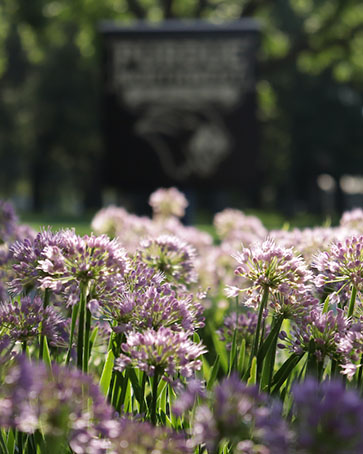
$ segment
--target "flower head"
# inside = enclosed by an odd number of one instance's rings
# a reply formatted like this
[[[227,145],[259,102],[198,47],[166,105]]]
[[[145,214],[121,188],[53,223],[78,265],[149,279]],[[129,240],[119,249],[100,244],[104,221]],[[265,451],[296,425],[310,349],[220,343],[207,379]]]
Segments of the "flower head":
[[[62,241],[62,232],[53,233],[49,230],[42,230],[33,238],[26,238],[23,240],[19,240],[12,244],[9,250],[11,259],[13,264],[14,277],[9,286],[12,293],[20,293],[23,291],[28,291],[35,287],[41,286],[39,280],[43,275],[38,267],[39,261],[43,259],[42,253],[45,247],[51,247],[52,246],[61,247]]]
[[[147,422],[141,422],[123,418],[119,424],[119,435],[113,439],[110,449],[111,454],[149,454],[153,453],[168,454],[188,454],[192,452],[187,445],[187,441],[184,434],[180,432],[178,433],[165,427],[156,427]]]
[[[245,244],[249,244],[253,243],[257,240],[266,237],[267,232],[260,220],[254,216],[246,216],[242,211],[235,209],[228,208],[216,214],[213,222],[219,237],[224,240],[233,241],[241,241]]]
[[[179,373],[185,377],[190,377],[195,370],[199,370],[201,366],[200,356],[207,352],[205,348],[202,344],[197,344],[191,341],[187,332],[181,331],[173,331],[169,328],[162,327],[156,331],[152,329],[148,329],[141,333],[133,332],[128,334],[126,342],[121,346],[124,353],[116,363],[116,367],[120,370],[122,370],[129,364],[139,368],[144,371],[149,375],[153,375],[157,372],[164,375],[164,378],[170,381]]]
[[[9,371],[0,390],[0,427],[14,428],[26,433],[33,433],[39,429],[44,435],[57,438],[57,443],[61,443],[64,439],[68,438],[72,449],[77,453],[82,454],[87,452],[87,443],[101,435],[106,438],[112,435],[112,411],[90,376],[82,374],[79,370],[70,369],[53,364],[51,370],[42,363],[31,363],[24,356],[20,356]],[[83,435],[84,449],[80,449],[80,431]]]
[[[352,210],[344,212],[340,220],[340,225],[343,227],[357,231],[359,233],[363,233],[363,210],[360,208],[356,208]]]
[[[0,303],[0,324],[2,333],[0,336],[6,336],[14,342],[18,341],[23,342],[31,342],[41,334],[45,335],[51,345],[65,345],[67,334],[67,322],[61,315],[57,313],[54,307],[50,306],[44,308],[41,298],[22,297],[19,301],[14,299],[10,301]]]
[[[11,249],[15,263],[13,267],[17,276],[13,281],[11,285],[14,290],[20,290],[24,287],[37,286],[43,289],[50,289],[57,293],[64,293],[68,298],[68,304],[73,305],[79,300],[80,284],[89,286],[90,294],[95,300],[100,295],[95,292],[105,291],[115,287],[129,267],[129,261],[125,251],[116,240],[110,240],[106,235],[96,236],[92,235],[80,237],[71,230],[65,230],[53,234],[48,231],[41,232],[34,241],[26,240],[16,243]]]
[[[317,452],[327,454],[356,454],[363,451],[363,401],[355,391],[345,389],[343,383],[339,381],[327,381],[320,383],[310,377],[303,382],[295,385],[292,390],[294,398],[293,413],[294,417],[293,424],[296,436],[296,452],[300,453],[311,452]]]
[[[292,351],[298,354],[312,350],[311,341],[313,341],[314,347],[314,353],[318,361],[323,361],[327,357],[340,361],[341,359],[341,354],[338,348],[340,340],[345,337],[349,327],[349,321],[344,315],[343,311],[339,309],[335,312],[331,310],[327,312],[323,312],[321,307],[317,306],[308,314],[304,317],[297,320],[292,329],[290,340],[283,331],[280,337],[288,342]]]
[[[125,331],[131,328],[139,330],[149,328],[158,329],[162,326],[169,327],[174,330],[194,331],[194,329],[203,325],[201,314],[203,308],[193,301],[193,295],[184,298],[177,296],[169,284],[166,283],[159,286],[150,286],[146,288],[144,292],[136,292],[130,293],[126,292],[112,308],[113,316],[118,322],[117,330]]]
[[[18,220],[13,207],[10,203],[0,200],[0,244],[5,243],[9,241],[15,237],[15,233]]]
[[[337,242],[330,245],[329,251],[321,252],[316,255],[312,265],[319,273],[315,280],[315,285],[319,288],[321,288],[328,292],[335,291],[340,294],[344,288],[349,288],[350,285],[354,286],[358,291],[363,291],[363,236],[353,236],[345,239],[343,242]]]
[[[138,251],[138,258],[149,266],[164,274],[167,281],[177,284],[188,284],[196,282],[197,278],[195,270],[195,262],[196,253],[193,247],[176,237],[167,235],[162,235],[154,239],[143,240]]]
[[[206,443],[209,450],[215,450],[221,440],[226,439],[236,445],[242,442],[241,449],[244,442],[249,441],[254,444],[261,444],[268,448],[271,454],[281,454],[287,452],[288,431],[281,415],[281,408],[277,403],[269,401],[266,395],[260,393],[256,387],[250,387],[240,381],[236,374],[224,379],[216,388],[211,396],[211,408],[204,404],[197,408],[193,428],[193,439],[196,444]]]
[[[269,239],[260,244],[256,244],[253,248],[243,248],[242,252],[233,255],[239,264],[235,271],[235,275],[243,277],[247,281],[246,288],[242,289],[238,289],[237,287],[229,288],[229,294],[237,295],[242,292],[247,292],[248,298],[244,303],[253,307],[258,306],[261,296],[261,291],[268,289],[273,299],[277,295],[283,295],[291,299],[291,294],[305,294],[308,287],[308,281],[312,277],[303,259],[295,254],[292,248],[288,249],[277,246],[273,240]]]
[[[237,318],[237,312],[233,312],[224,319],[223,325],[218,332],[221,340],[227,342],[226,347],[230,350],[235,330],[237,329],[237,335],[236,339],[237,345],[240,345],[243,339],[245,339],[247,347],[251,345],[256,331],[257,325],[257,313],[250,311],[239,314]],[[268,335],[268,329],[266,333]]]
[[[183,193],[179,192],[175,187],[167,188],[161,188],[152,193],[149,199],[149,204],[153,210],[153,214],[155,218],[159,218],[166,219],[170,217],[175,217],[180,218],[184,216],[185,210],[188,205],[188,202]]]

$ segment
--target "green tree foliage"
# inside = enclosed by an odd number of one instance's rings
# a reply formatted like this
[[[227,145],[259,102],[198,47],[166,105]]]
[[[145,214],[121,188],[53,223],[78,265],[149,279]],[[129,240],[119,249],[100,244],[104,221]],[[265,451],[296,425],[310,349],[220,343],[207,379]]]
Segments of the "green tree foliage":
[[[167,18],[201,18],[219,21],[251,16],[261,22],[262,30],[258,90],[261,131],[261,168],[266,189],[277,196],[287,192],[303,199],[314,183],[317,174],[324,171],[338,177],[341,172],[353,173],[362,162],[361,149],[363,142],[362,114],[363,62],[363,4],[357,0],[198,0],[0,0],[0,83],[1,91],[0,118],[0,192],[20,193],[26,183],[31,186],[35,208],[49,204],[65,189],[55,182],[67,180],[67,189],[83,192],[83,198],[96,203],[98,191],[96,173],[102,147],[102,141],[99,128],[100,60],[99,21],[107,19],[128,22],[138,19],[157,21]]]

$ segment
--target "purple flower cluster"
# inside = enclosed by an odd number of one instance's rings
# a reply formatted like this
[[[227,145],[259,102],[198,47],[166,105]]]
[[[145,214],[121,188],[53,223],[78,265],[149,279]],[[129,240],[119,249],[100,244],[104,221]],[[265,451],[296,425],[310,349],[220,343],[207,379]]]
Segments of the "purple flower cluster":
[[[33,241],[27,240],[15,243],[11,249],[15,263],[13,267],[17,275],[11,285],[14,291],[18,291],[34,286],[44,289],[50,289],[55,292],[65,294],[68,298],[68,305],[76,304],[79,300],[80,284],[88,286],[88,290],[91,297],[97,301],[101,291],[106,292],[117,285],[121,285],[122,277],[129,268],[129,261],[125,251],[115,239],[111,240],[105,235],[97,237],[92,235],[81,237],[71,230],[54,233],[47,231],[41,232]]]
[[[15,299],[0,303],[0,338],[5,336],[13,342],[24,342],[28,343],[34,341],[41,334],[46,336],[50,344],[56,346],[65,346],[67,338],[67,321],[51,306],[44,308],[42,300],[37,297],[32,298],[28,296],[17,300]]]
[[[109,437],[115,425],[112,420],[112,411],[90,376],[84,375],[80,371],[66,368],[53,364],[51,370],[41,363],[37,364],[29,362],[25,357],[21,356],[17,360],[15,365],[10,369],[0,390],[0,427],[13,428],[26,433],[33,433],[38,429],[42,431],[46,437],[59,437],[58,442],[70,431],[69,436],[70,445],[75,452],[80,454],[97,451],[88,451],[87,445],[96,444],[98,436]]]
[[[347,295],[343,291],[345,288],[348,292],[353,285],[359,291],[363,291],[363,236],[353,236],[345,239],[343,242],[338,242],[331,244],[328,251],[318,253],[315,257],[313,263],[313,267],[317,270],[318,274],[315,280],[315,284],[318,288],[322,288],[327,292],[335,291],[337,295]]]
[[[359,233],[363,233],[363,210],[360,208],[356,208],[352,210],[344,212],[340,220],[340,225],[343,227],[355,230]]]
[[[222,240],[232,242],[238,241],[248,245],[253,243],[257,240],[266,237],[267,231],[259,219],[254,216],[246,216],[242,211],[235,209],[228,208],[216,214],[213,221],[217,234]]]
[[[165,219],[172,217],[180,218],[184,216],[186,207],[188,206],[188,202],[183,193],[179,192],[175,187],[167,188],[160,188],[151,194],[149,200],[149,204],[153,210],[153,217],[156,219],[160,218]]]
[[[10,251],[15,277],[10,283],[10,290],[16,294],[23,292],[27,293],[31,290],[40,286],[40,280],[43,276],[39,268],[38,269],[39,261],[43,258],[42,254],[45,247],[50,247],[55,246],[60,247],[62,243],[62,232],[53,233],[49,230],[42,230],[33,238],[27,238],[17,241],[10,247]]]
[[[128,292],[122,295],[118,302],[111,307],[112,319],[117,321],[116,331],[123,332],[133,329],[142,330],[148,328],[152,328],[156,330],[162,326],[178,330],[182,329],[189,332],[202,325],[201,317],[193,301],[192,294],[188,298],[184,298],[177,297],[175,292],[168,283],[157,286],[147,286],[144,291]]]
[[[170,327],[174,330],[184,330],[190,332],[203,325],[203,307],[192,294],[182,291],[178,287],[178,291],[168,283],[164,281],[164,275],[158,271],[148,266],[135,257],[131,262],[130,269],[124,274],[121,286],[116,286],[108,291],[107,298],[99,309],[102,314],[103,318],[110,321],[114,331],[119,332],[139,331],[148,328],[157,329],[162,326]]]
[[[254,337],[257,326],[257,313],[250,311],[245,312],[237,315],[236,311],[232,313],[225,318],[223,322],[223,326],[219,329],[218,333],[221,340],[226,342],[226,348],[230,350],[235,330],[237,330],[237,338],[236,336],[237,345],[240,345],[243,339],[245,339],[247,348],[251,345]]]
[[[53,364],[50,370],[42,363],[32,363],[23,356],[19,356],[8,372],[0,391],[0,427],[16,429],[27,434],[33,434],[40,429],[48,452],[61,452],[68,451],[67,444],[75,454],[119,454],[123,453],[140,454],[147,454],[159,452],[165,454],[186,454],[190,453],[185,436],[166,428],[155,427],[148,423],[118,417],[107,403],[90,376],[86,375],[75,369],[70,369]]]
[[[289,432],[286,424],[282,418],[280,405],[269,400],[266,395],[259,393],[257,387],[250,387],[240,381],[236,374],[230,377],[225,379],[214,389],[214,393],[210,397],[210,405],[204,404],[197,407],[192,432],[193,440],[196,445],[204,443],[211,452],[215,452],[219,444],[223,439],[227,439],[235,446],[239,446],[236,452],[247,452],[242,450],[263,444],[270,454],[280,454],[287,453]]]
[[[363,401],[355,391],[345,389],[342,382],[336,381],[327,381],[320,383],[308,377],[304,382],[296,384],[293,388],[294,403],[293,408],[293,427],[295,434],[295,448],[297,453],[352,454],[357,454],[363,452]]]
[[[0,243],[6,243],[13,240],[16,235],[15,234],[17,228],[18,220],[13,207],[10,203],[0,200]]]
[[[250,248],[243,248],[242,252],[233,255],[239,264],[235,270],[235,274],[247,280],[246,287],[241,289],[236,287],[228,287],[226,292],[228,296],[236,296],[241,293],[247,295],[243,302],[247,306],[254,307],[258,307],[264,290],[268,289],[272,299],[278,302],[277,297],[281,295],[287,298],[287,301],[294,302],[292,295],[305,295],[309,289],[309,282],[312,275],[304,261],[301,257],[297,256],[292,248],[288,249],[277,246],[273,240],[269,239],[262,243],[258,243],[254,246]]]
[[[158,330],[148,329],[140,333],[136,332],[132,332],[127,335],[126,343],[122,344],[121,346],[124,353],[115,361],[115,369],[122,371],[129,365],[139,368],[151,376],[156,373],[162,374],[167,381],[172,381],[177,373],[185,377],[191,377],[194,371],[199,370],[201,366],[200,356],[207,352],[205,348],[201,343],[197,344],[191,341],[187,332],[183,331],[173,331],[169,328],[161,327]]]
[[[356,363],[363,352],[363,326],[361,322],[356,323],[352,323],[352,320],[347,318],[342,310],[338,309],[334,311],[323,312],[321,307],[319,306],[312,310],[309,314],[295,322],[290,332],[290,338],[283,330],[279,337],[289,345],[290,350],[300,355],[306,352],[309,352],[314,354],[318,362],[323,363],[327,357],[337,362],[341,367],[340,372],[352,378],[358,367]],[[280,348],[284,348],[285,344],[279,344]]]
[[[137,254],[138,258],[149,266],[162,273],[167,281],[177,285],[184,284],[190,284],[196,282],[197,278],[194,261],[196,257],[196,253],[195,249],[185,242],[176,237],[168,235],[163,235],[153,239],[144,240],[140,243],[140,247]]]
[[[191,450],[188,446],[185,436],[182,432],[177,433],[165,427],[156,427],[146,422],[140,422],[124,418],[119,422],[119,435],[113,439],[109,450],[108,454],[185,454],[191,454]]]

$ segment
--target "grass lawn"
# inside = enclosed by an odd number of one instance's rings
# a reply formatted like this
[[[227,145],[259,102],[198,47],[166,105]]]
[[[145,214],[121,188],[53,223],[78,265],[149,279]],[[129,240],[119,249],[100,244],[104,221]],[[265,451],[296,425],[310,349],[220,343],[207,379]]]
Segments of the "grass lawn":
[[[42,227],[46,227],[50,226],[54,230],[58,230],[64,228],[74,228],[77,234],[82,235],[91,233],[91,228],[90,226],[93,215],[89,215],[80,217],[74,216],[47,214],[28,214],[19,215],[21,222],[29,225],[34,229],[38,231]],[[303,213],[289,220],[278,212],[267,212],[256,210],[246,210],[245,213],[249,215],[254,215],[258,217],[269,230],[275,229],[299,227],[300,228],[311,227],[317,225],[322,225],[328,221],[320,216]],[[203,222],[197,223],[197,227],[214,235],[214,229],[212,225],[202,221]],[[337,223],[337,219],[333,219],[333,223]]]

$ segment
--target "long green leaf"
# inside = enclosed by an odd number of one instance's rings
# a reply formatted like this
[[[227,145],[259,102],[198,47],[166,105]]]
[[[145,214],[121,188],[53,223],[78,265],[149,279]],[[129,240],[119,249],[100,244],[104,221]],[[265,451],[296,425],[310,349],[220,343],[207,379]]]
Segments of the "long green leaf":
[[[8,432],[7,443],[7,447],[9,451],[9,453],[13,454],[15,447],[15,438],[13,430],[9,430]]]
[[[79,305],[79,303],[78,303],[73,306],[72,312],[71,329],[70,334],[69,345],[66,360],[66,365],[68,365],[69,364],[72,348],[73,341],[75,328],[78,315]]]
[[[211,368],[208,362],[204,356],[202,356],[202,368],[204,380],[208,383],[209,379],[210,381],[211,373]]]
[[[237,344],[236,346],[237,340],[237,329],[235,329],[233,334],[233,338],[230,352],[229,359],[229,369],[228,374],[230,375],[233,370],[235,369],[235,365],[237,353]]]
[[[253,357],[250,370],[250,375],[247,382],[248,385],[255,385],[257,382],[257,358],[255,357]]]
[[[221,357],[217,356],[215,361],[213,365],[209,381],[208,380],[207,388],[210,389],[212,388],[215,381],[217,377],[218,371],[219,373],[220,363],[220,358]]]
[[[225,373],[229,372],[228,371],[228,358],[224,343],[219,340],[218,336],[214,327],[212,324],[209,324],[209,327],[215,349],[220,359],[220,363]]]
[[[241,377],[243,374],[245,361],[246,355],[246,340],[247,339],[243,338],[241,344],[239,352],[238,360],[237,365],[237,369]]]
[[[47,339],[48,338],[44,337],[43,342],[43,348],[42,357],[45,364],[46,364],[50,371],[52,371],[52,367],[50,353],[48,345]]]
[[[6,439],[6,435],[5,430],[0,429],[0,444],[1,452],[3,452],[5,454],[9,454],[8,445],[5,441]],[[13,452],[12,450],[11,453]]]
[[[295,353],[292,353],[290,357],[286,360],[280,368],[275,374],[272,381],[272,386],[274,386],[273,391],[271,392],[275,393],[277,392],[285,381],[304,355],[299,355]]]
[[[109,350],[106,359],[101,376],[100,383],[100,387],[105,396],[107,396],[111,380],[112,373],[114,362],[114,355],[112,350]]]
[[[258,358],[258,367],[261,367],[261,364],[263,364],[262,369],[262,373],[260,382],[260,386],[261,390],[270,390],[274,367],[275,361],[276,352],[277,340],[281,327],[283,320],[282,316],[279,318],[274,320],[274,324],[268,337],[269,341],[265,355],[264,362],[261,358],[263,358],[262,353],[260,358]]]
[[[283,319],[281,318],[280,318],[276,320],[270,332],[266,338],[263,342],[258,352],[257,359],[259,364],[261,364],[273,342],[277,337],[280,331]]]
[[[140,405],[143,405],[143,396],[140,384],[139,385],[139,381],[134,369],[133,368],[129,368],[128,370],[129,376],[132,386],[135,396],[138,401]]]

